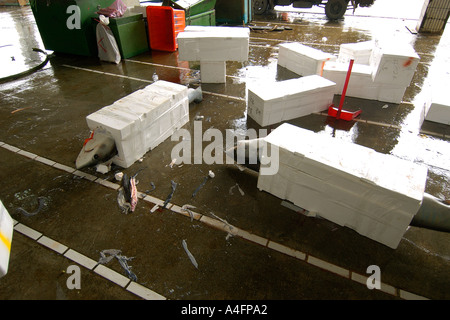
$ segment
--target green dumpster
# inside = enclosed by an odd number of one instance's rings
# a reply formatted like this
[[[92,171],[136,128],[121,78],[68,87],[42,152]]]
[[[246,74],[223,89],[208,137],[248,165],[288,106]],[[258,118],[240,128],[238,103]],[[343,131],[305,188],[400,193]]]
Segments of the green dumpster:
[[[96,38],[94,21],[91,19],[98,17],[97,11],[99,6],[103,8],[108,7],[115,1],[113,0],[30,0],[30,5],[38,27],[45,49],[57,52],[89,56],[97,56],[97,51]],[[79,19],[79,27],[77,24]]]
[[[216,0],[171,0],[171,5],[176,9],[181,9],[185,11],[186,25],[216,26],[216,15],[215,10]]]
[[[125,59],[135,56],[144,52],[149,51],[148,38],[146,33],[146,29],[142,14],[131,14],[127,13],[123,16],[118,18],[110,18],[109,26],[115,37],[122,58]]]

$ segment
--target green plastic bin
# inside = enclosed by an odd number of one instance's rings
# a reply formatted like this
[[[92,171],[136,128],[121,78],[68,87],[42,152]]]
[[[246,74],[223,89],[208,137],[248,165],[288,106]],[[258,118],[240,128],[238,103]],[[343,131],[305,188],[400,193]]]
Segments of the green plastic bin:
[[[45,49],[57,52],[89,56],[96,56],[98,52],[97,49],[95,29],[95,22],[92,18],[98,17],[97,11],[99,6],[103,8],[108,7],[115,1],[113,0],[30,0],[30,5],[38,27]],[[80,10],[80,29],[69,29],[67,26],[67,21],[74,13],[67,8],[72,5],[76,5]]]

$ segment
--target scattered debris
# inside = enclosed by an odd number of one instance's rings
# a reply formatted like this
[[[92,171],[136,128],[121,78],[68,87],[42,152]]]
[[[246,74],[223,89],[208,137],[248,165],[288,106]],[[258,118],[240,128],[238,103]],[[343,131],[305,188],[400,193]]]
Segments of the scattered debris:
[[[122,172],[119,172],[115,173],[115,178],[117,181],[121,181],[123,177],[124,174]]]
[[[172,160],[170,164],[166,165],[166,167],[169,166],[170,168],[174,168],[173,167],[176,163],[177,159],[175,158],[173,159]]]
[[[163,206],[163,209],[165,209],[167,205],[171,200],[176,189],[177,185],[177,183],[175,183],[172,179],[171,181],[172,190],[171,192],[166,199]]]
[[[101,257],[98,262],[98,263],[102,264],[106,264],[112,260],[113,258],[117,259],[129,278],[133,281],[137,282],[137,276],[131,271],[131,267],[128,265],[128,261],[130,261],[135,257],[131,257],[131,258],[121,255],[121,250],[113,249],[107,249],[100,252]]]
[[[389,107],[389,106],[390,105],[386,104],[382,106],[382,109],[385,109]]]
[[[155,204],[154,207],[149,211],[152,213],[154,213],[159,207],[159,205]]]
[[[12,111],[11,114],[13,114],[20,111],[32,108],[33,107],[22,107],[24,108],[20,108]]]
[[[111,170],[112,160],[111,158],[109,161],[102,163],[98,164],[96,167],[96,172],[98,172],[104,174],[108,173]]]
[[[198,264],[195,258],[194,257],[188,249],[186,241],[183,239],[182,241],[182,245],[190,260],[195,267],[196,268],[198,269]]]
[[[38,197],[38,202],[39,204],[37,209],[33,212],[29,212],[24,209],[25,208],[20,207],[16,209],[16,211],[21,213],[26,216],[33,216],[37,214],[47,205],[47,201],[45,197]]]
[[[214,172],[210,170],[209,169],[209,173],[208,174],[210,178],[214,178],[215,176]]]
[[[277,26],[279,25],[271,26],[262,26],[250,25],[247,27],[249,27],[251,31],[277,31],[292,30],[292,28],[284,26]]]
[[[244,192],[240,187],[238,183],[236,183],[236,184],[231,187],[230,186],[229,193],[231,195],[233,195],[233,190],[236,186],[237,187],[239,192],[240,192],[241,196],[244,196],[245,194]]]
[[[204,116],[197,114],[194,118],[195,121],[200,121],[204,119]]]
[[[209,175],[205,177],[203,181],[195,190],[192,195],[192,198],[195,197],[199,190],[205,185],[209,178]]]
[[[182,206],[181,210],[186,212],[189,213],[189,214],[191,218],[191,222],[192,222],[194,218],[193,213],[190,209],[194,209],[197,207],[187,204],[186,204]]]
[[[234,228],[228,221],[219,217],[212,212],[209,213],[215,218],[222,222],[228,227],[230,231]]]
[[[196,102],[194,103],[199,103],[201,102],[203,98],[201,86],[196,89],[190,88],[188,90],[188,97],[189,103]]]
[[[153,189],[147,190],[144,192],[147,194],[155,190],[156,188],[155,184],[152,182],[150,182],[150,184],[152,188]]]

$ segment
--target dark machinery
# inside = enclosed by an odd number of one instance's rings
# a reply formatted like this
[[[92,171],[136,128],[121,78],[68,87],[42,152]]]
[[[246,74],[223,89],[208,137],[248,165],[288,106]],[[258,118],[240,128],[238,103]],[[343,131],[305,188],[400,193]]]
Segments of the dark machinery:
[[[358,6],[363,7],[367,7],[371,6],[374,2],[374,0],[306,0],[302,1],[286,0],[253,0],[253,5],[252,9],[254,14],[259,15],[264,14],[274,9],[275,5],[282,6],[289,6],[292,4],[294,8],[312,8],[313,6],[317,6],[324,7],[326,16],[330,20],[334,20],[341,19],[344,15],[347,9],[351,9],[355,10]]]

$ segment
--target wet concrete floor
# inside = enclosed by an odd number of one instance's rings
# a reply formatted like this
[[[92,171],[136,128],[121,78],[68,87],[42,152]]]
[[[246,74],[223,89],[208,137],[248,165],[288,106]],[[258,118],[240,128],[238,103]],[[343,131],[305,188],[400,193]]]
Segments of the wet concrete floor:
[[[400,105],[347,97],[344,108],[362,108],[362,117],[353,123],[336,122],[322,114],[314,114],[288,122],[304,128],[327,134],[425,165],[429,170],[426,191],[434,196],[449,199],[450,155],[450,127],[419,120],[429,87],[448,81],[448,51],[450,40],[448,29],[442,36],[411,34],[405,26],[417,23],[417,17],[398,19],[370,13],[369,9],[348,13],[342,21],[328,22],[322,12],[290,11],[283,8],[272,15],[255,18],[256,25],[284,25],[293,29],[280,32],[251,32],[249,61],[245,63],[227,62],[227,84],[200,84],[199,63],[179,61],[177,53],[149,52],[125,60],[118,65],[101,62],[96,58],[61,54],[52,55],[47,66],[31,75],[0,84],[0,164],[1,172],[0,199],[11,215],[19,224],[14,233],[8,274],[0,279],[0,299],[142,299],[132,288],[135,283],[169,300],[248,299],[298,300],[303,299],[390,299],[413,298],[450,299],[450,234],[411,226],[396,250],[392,249],[325,220],[307,217],[281,205],[281,200],[256,188],[257,174],[249,169],[242,170],[233,164],[188,164],[170,167],[172,148],[178,143],[167,140],[128,169],[113,167],[111,172],[102,175],[90,167],[81,171],[90,175],[85,178],[75,168],[75,160],[89,132],[85,119],[87,115],[151,83],[155,74],[159,79],[193,86],[201,85],[204,94],[202,103],[190,105],[190,122],[183,127],[193,132],[195,115],[203,115],[203,131],[209,128],[244,130],[262,128],[246,116],[246,84],[262,78],[282,80],[298,76],[277,65],[278,44],[287,41],[297,41],[336,55],[341,43],[369,40],[381,32],[381,27],[391,35],[408,40],[413,44],[421,59],[413,80]],[[44,48],[30,8],[0,8],[1,46],[8,45],[17,59],[2,60],[2,73],[11,65],[20,71],[38,63],[43,56],[30,52],[32,47]],[[142,192],[156,188],[148,194],[155,198],[140,199],[135,212],[123,215],[117,204],[117,185],[113,174],[119,170],[132,175],[140,170],[138,190]],[[138,280],[117,283],[99,274],[100,252],[106,249],[120,249],[123,255],[134,258],[128,262]],[[382,290],[369,290],[366,284],[367,268],[372,265],[380,266]],[[67,268],[72,265],[81,265],[81,289],[69,289]],[[171,190],[171,181],[177,182],[177,187],[168,209],[152,211],[158,200],[165,200]],[[32,212],[38,207],[38,197],[44,197],[46,206],[37,214],[28,218],[16,210],[20,207]],[[185,204],[193,205],[198,216],[193,221],[178,209]],[[105,266],[126,278],[125,270],[114,259]],[[65,248],[59,251],[44,245],[42,237],[53,239]],[[193,198],[192,193],[204,180],[210,169],[215,174]],[[198,264],[198,270],[191,262],[182,245],[184,239]],[[82,255],[94,265],[69,257],[70,249]],[[31,228],[35,233],[23,232],[23,226]]]

